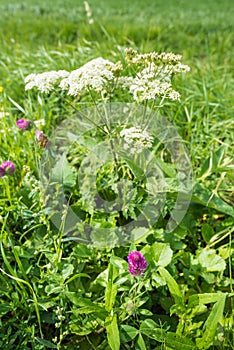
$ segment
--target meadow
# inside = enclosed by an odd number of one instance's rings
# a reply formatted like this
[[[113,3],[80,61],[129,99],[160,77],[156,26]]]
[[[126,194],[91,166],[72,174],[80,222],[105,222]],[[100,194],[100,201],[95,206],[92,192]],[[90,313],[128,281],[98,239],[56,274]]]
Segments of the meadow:
[[[147,350],[154,349],[234,350],[234,248],[233,169],[234,121],[233,117],[234,7],[231,0],[216,1],[152,0],[138,1],[91,0],[87,3],[77,0],[35,0],[13,1],[1,0],[0,5],[0,138],[1,142],[0,157],[0,349],[50,349],[113,350],[126,349]],[[144,101],[140,90],[133,96],[116,83],[129,76],[136,82],[142,71],[131,59],[145,60],[135,52],[144,53],[154,52],[181,55],[182,68],[178,75],[167,71],[168,66],[161,57],[157,59],[165,65],[166,78],[163,83],[173,82],[173,89],[180,92],[180,98],[166,98]],[[25,77],[50,71],[72,71],[99,57],[111,61],[97,74],[112,74],[115,84],[104,88],[90,93],[90,85],[84,85],[84,94],[66,95],[65,89],[59,90],[56,84],[44,94],[36,77],[34,89],[25,89]],[[140,134],[140,127],[146,125],[152,134]],[[141,141],[144,149],[134,148],[137,137]],[[135,134],[134,138],[127,138],[133,126]],[[120,142],[121,135],[125,135],[126,146]],[[127,110],[130,116],[123,120]],[[126,54],[125,48],[134,49]],[[111,107],[106,108],[108,97]],[[150,68],[157,61],[150,61]]]

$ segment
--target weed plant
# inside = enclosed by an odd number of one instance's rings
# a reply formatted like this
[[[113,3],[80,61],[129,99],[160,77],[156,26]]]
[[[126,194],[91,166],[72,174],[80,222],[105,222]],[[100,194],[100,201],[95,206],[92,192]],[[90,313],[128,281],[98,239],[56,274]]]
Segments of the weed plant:
[[[64,1],[26,0],[20,2],[2,0],[0,4],[1,51],[0,70],[0,174],[5,174],[0,179],[0,349],[98,349],[200,349],[234,350],[233,288],[234,252],[233,225],[233,137],[234,133],[233,112],[233,22],[234,8],[231,0],[217,1],[158,1],[90,0],[85,7],[82,1],[68,0]],[[29,74],[55,70],[73,71],[98,56],[114,62],[123,61],[125,47],[132,47],[142,53],[153,51],[182,54],[184,63],[190,66],[190,72],[175,77],[172,84],[181,94],[180,101],[164,101],[159,114],[172,125],[187,151],[193,174],[193,192],[183,199],[189,203],[184,218],[169,232],[167,228],[168,219],[173,211],[178,193],[178,182],[175,186],[176,170],[173,158],[155,137],[153,145],[158,167],[167,185],[164,189],[164,205],[156,222],[147,230],[137,225],[127,244],[113,244],[111,235],[106,247],[99,247],[103,231],[95,236],[96,244],[91,245],[81,241],[82,224],[74,229],[69,213],[69,207],[82,219],[82,223],[90,223],[90,202],[87,196],[86,208],[80,206],[81,195],[76,175],[87,152],[87,148],[103,139],[103,133],[98,129],[88,131],[83,138],[71,143],[63,163],[58,164],[54,172],[69,205],[50,207],[41,176],[41,167],[51,156],[48,148],[41,148],[35,129],[39,130],[51,140],[69,120],[72,133],[74,126],[72,122],[83,110],[79,97],[73,101],[78,111],[66,102],[63,94],[43,94],[37,91],[25,91],[25,79]],[[116,200],[116,171],[124,181],[133,181],[136,195],[134,203],[125,216],[93,214],[92,223],[103,229],[120,225],[134,215],[146,198],[146,182],[140,170],[145,167],[137,167],[125,157],[125,162],[118,169],[109,162],[99,170],[96,182],[101,198]],[[140,269],[129,268],[128,254],[137,250],[148,264],[141,260]],[[33,121],[33,127],[22,131],[15,123],[22,118]],[[2,165],[6,160],[15,164],[14,172]],[[113,102],[120,102],[118,94],[113,97]]]

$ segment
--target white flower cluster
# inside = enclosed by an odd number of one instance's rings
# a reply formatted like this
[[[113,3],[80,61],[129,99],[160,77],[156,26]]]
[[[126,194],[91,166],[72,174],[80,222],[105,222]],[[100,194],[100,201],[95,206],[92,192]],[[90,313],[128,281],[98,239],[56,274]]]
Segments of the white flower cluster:
[[[173,100],[180,100],[180,94],[172,88],[171,78],[172,74],[177,73],[183,71],[188,71],[189,67],[179,63],[175,65],[161,65],[159,66],[152,62],[148,63],[147,67],[140,71],[135,78],[126,77],[126,79],[122,78],[122,87],[124,88],[128,87],[130,92],[133,96],[134,100],[138,102],[142,102],[148,100],[155,100],[157,96],[161,96]]]
[[[132,64],[139,65],[143,64],[145,65],[153,62],[156,64],[175,64],[179,63],[182,57],[181,55],[177,55],[173,53],[167,53],[163,52],[161,53],[153,52],[142,54],[140,54],[135,50],[131,48],[126,48],[125,50],[126,60],[130,66]]]
[[[92,60],[83,66],[78,69],[73,71],[66,77],[60,83],[60,88],[64,90],[68,90],[68,94],[74,96],[78,95],[84,90],[91,91],[89,90],[94,90],[98,92],[102,92],[106,87],[108,82],[113,81],[115,77],[110,67],[116,66],[110,61],[100,57]]]
[[[124,140],[124,144],[123,146],[124,150],[128,151],[132,155],[141,153],[143,150],[151,147],[153,143],[153,137],[145,130],[139,127],[129,127],[131,128],[126,128],[121,130],[120,135]]]
[[[140,102],[148,100],[155,100],[157,96],[161,96],[164,98],[168,98],[172,100],[179,100],[180,94],[172,88],[172,75],[182,72],[186,72],[191,69],[186,65],[180,63],[181,55],[176,55],[172,53],[164,53],[158,54],[157,52],[153,52],[146,54],[139,54],[134,50],[130,48],[125,50],[126,57],[126,61],[130,67],[133,65],[137,73],[135,78],[129,79],[127,76],[123,84],[124,88],[128,87],[131,94],[132,94],[135,101]]]
[[[115,63],[100,57],[92,60],[76,70],[69,72],[63,70],[57,71],[46,72],[39,74],[31,74],[26,77],[26,90],[37,87],[39,91],[48,93],[57,86],[62,90],[66,90],[68,95],[73,96],[80,96],[82,92],[89,92],[94,91],[99,93],[103,99],[109,97],[108,93],[113,92],[114,88],[123,89],[127,89],[135,101],[141,103],[148,100],[155,100],[157,97],[168,98],[172,100],[179,100],[180,94],[172,88],[172,78],[174,74],[189,71],[189,67],[180,62],[181,56],[170,53],[161,53],[153,52],[145,54],[139,54],[134,50],[130,48],[125,50],[125,60],[129,67],[133,68],[131,73],[126,76],[122,75],[123,71],[123,65],[119,62]]]
[[[35,87],[40,91],[44,93],[48,93],[52,90],[53,90],[54,86],[60,82],[60,80],[68,76],[69,74],[70,73],[64,70],[60,70],[58,71],[54,71],[44,72],[40,74],[32,74],[28,75],[25,79],[26,87],[25,85],[25,90],[29,90]]]

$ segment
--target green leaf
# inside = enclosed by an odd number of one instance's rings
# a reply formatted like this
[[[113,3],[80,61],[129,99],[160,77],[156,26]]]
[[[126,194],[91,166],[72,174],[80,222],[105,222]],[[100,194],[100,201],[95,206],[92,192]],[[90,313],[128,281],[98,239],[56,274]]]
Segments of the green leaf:
[[[13,105],[20,111],[25,115],[26,115],[26,111],[24,110],[22,106],[21,106],[15,101],[10,97],[8,95],[8,98]]]
[[[108,343],[110,346],[112,350],[119,350],[120,348],[120,339],[118,325],[117,320],[117,316],[115,315],[112,317],[108,316],[106,320],[106,327]]]
[[[220,322],[223,316],[224,306],[225,306],[226,294],[224,293],[219,293],[219,299],[214,305],[210,314],[205,323],[203,328],[204,332],[201,338],[197,338],[196,341],[197,347],[202,350],[209,349],[212,344],[213,346],[214,339],[216,332],[218,322]]]
[[[123,259],[116,256],[111,256],[110,261],[110,263],[116,267],[121,270],[126,270],[128,268],[128,264],[127,261],[126,261]]]
[[[125,343],[130,341],[134,339],[137,335],[140,332],[137,329],[131,326],[127,325],[121,325],[120,328],[120,335],[121,343]]]
[[[195,203],[199,204],[203,206],[215,209],[218,212],[226,214],[230,216],[234,217],[234,208],[221,199],[215,194],[209,190],[205,188],[200,184],[196,182],[195,184],[194,184],[192,196],[188,193],[182,191],[179,193],[181,201],[185,201],[185,203],[189,201]],[[171,191],[169,195],[173,198],[177,198],[178,196],[178,190],[177,192]],[[173,217],[175,220],[174,216]]]
[[[166,283],[165,279],[161,276],[159,275],[158,271],[154,271],[154,273],[153,271],[151,276],[153,284],[157,289],[159,286],[163,286],[167,284]]]
[[[87,298],[79,297],[77,293],[73,292],[64,292],[63,295],[64,295],[75,305],[79,307],[79,308],[75,310],[77,314],[85,314],[98,313],[98,314],[102,320],[103,316],[103,315],[107,316],[107,312],[106,312],[105,308],[99,305],[94,303],[88,299]]]
[[[64,286],[62,285],[55,284],[51,283],[53,284],[48,284],[45,288],[45,292],[49,295],[54,294],[58,294],[62,292],[64,288]]]
[[[161,160],[160,158],[156,158],[156,161],[157,163],[166,175],[167,175],[171,178],[173,178],[173,179],[177,177],[177,173],[175,169],[172,164],[166,163],[166,162]]]
[[[87,274],[83,273],[79,273],[72,276],[72,277],[67,280],[64,284],[67,284],[74,280],[74,279],[82,277],[88,278],[90,279],[91,277]]]
[[[79,258],[81,257],[82,258],[91,258],[92,256],[92,250],[88,247],[87,246],[82,244],[80,244],[76,245],[73,249],[74,255]]]
[[[58,159],[55,165],[52,170],[52,181],[57,182],[63,185],[64,189],[70,189],[76,185],[77,174],[75,173],[74,169],[69,163],[67,160],[66,155],[64,152]]]
[[[218,211],[231,216],[234,217],[234,208],[225,202],[213,193],[207,189],[203,188],[199,183],[195,183],[192,196],[191,201],[214,209]]]
[[[183,349],[184,350],[196,350],[196,347],[192,340],[191,340],[188,338],[180,336],[175,333],[169,332],[165,332],[165,345],[172,348],[172,349],[179,350]]]
[[[123,157],[126,162],[134,175],[139,181],[143,180],[145,176],[144,172],[141,167],[138,166],[133,160],[129,158],[124,154],[123,153]]]
[[[114,227],[94,227],[90,236],[90,237],[95,248],[99,249],[108,248],[112,248],[117,245],[119,239],[115,231],[117,229]]]
[[[41,338],[37,337],[35,337],[36,341],[40,344],[44,345],[46,348],[50,348],[57,349],[57,345],[56,345],[51,342]]]
[[[172,260],[173,252],[170,247],[169,244],[163,243],[159,243],[155,242],[151,247],[151,253],[152,257],[158,266],[166,267],[171,261]]]
[[[213,237],[215,233],[213,227],[206,223],[202,225],[202,236],[206,243],[209,243],[211,238]]]
[[[73,272],[74,268],[75,267],[71,264],[64,264],[62,271],[62,275],[65,281]]]
[[[189,298],[188,306],[191,307],[201,304],[208,304],[216,302],[220,299],[220,294],[218,293],[202,293],[204,294],[199,294],[191,295]]]
[[[139,313],[142,315],[147,316],[153,316],[153,314],[150,310],[146,309],[139,309]]]
[[[165,330],[164,330],[157,325],[152,319],[147,319],[143,321],[140,326],[140,332],[151,338],[152,338],[160,342],[163,342],[165,339]]]
[[[219,147],[218,150],[212,152],[210,156],[206,159],[201,168],[200,177],[200,178],[204,178],[208,176],[214,172],[220,164],[223,158],[226,148],[227,147],[223,145]]]
[[[127,271],[123,273],[118,275],[115,279],[114,282],[115,285],[120,286],[120,285],[125,283],[125,282],[129,281],[129,272]]]
[[[7,313],[11,311],[12,311],[12,307],[8,304],[10,303],[1,303],[0,306],[0,317],[1,317]]]
[[[115,266],[114,266],[110,263],[108,266],[108,280],[106,288],[105,299],[105,306],[107,311],[110,312],[115,302],[117,291],[117,287],[114,283],[114,281],[117,276],[117,270]]]
[[[131,233],[131,241],[135,242],[136,243],[140,243],[145,240],[150,233],[152,233],[152,231],[147,228],[143,227],[137,227],[133,229]]]
[[[185,303],[184,302],[183,297],[178,285],[174,279],[167,270],[163,267],[159,267],[159,269],[158,270],[162,278],[165,280],[168,287],[176,303],[177,304],[181,306]]]
[[[140,327],[140,332],[153,339],[164,344],[169,347],[176,350],[181,350],[181,348],[184,350],[195,350],[196,348],[194,343],[189,339],[188,338],[179,336],[175,333],[169,332],[158,326],[154,321],[150,319],[145,319],[142,323]]]
[[[141,334],[139,334],[136,344],[138,346],[139,350],[147,350],[144,339],[143,338]]]
[[[198,257],[198,261],[203,268],[206,269],[207,272],[222,271],[226,268],[226,265],[225,260],[215,253],[215,250],[211,249],[207,249],[209,250],[204,250],[200,253]]]

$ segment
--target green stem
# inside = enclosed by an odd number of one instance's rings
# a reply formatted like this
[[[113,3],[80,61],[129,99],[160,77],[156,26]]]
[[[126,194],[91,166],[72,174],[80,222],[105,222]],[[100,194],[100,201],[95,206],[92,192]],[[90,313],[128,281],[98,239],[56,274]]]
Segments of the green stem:
[[[106,131],[92,120],[81,112],[77,107],[72,104],[74,103],[72,103],[66,99],[65,98],[65,102],[69,105],[76,111],[85,119],[87,120],[92,124],[99,129],[104,133],[106,134]]]

